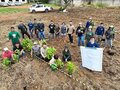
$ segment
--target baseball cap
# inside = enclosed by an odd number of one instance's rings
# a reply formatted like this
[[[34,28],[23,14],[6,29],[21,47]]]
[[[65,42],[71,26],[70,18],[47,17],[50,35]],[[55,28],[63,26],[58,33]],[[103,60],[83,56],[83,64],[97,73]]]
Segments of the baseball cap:
[[[4,51],[8,51],[8,48],[6,47],[5,46]]]

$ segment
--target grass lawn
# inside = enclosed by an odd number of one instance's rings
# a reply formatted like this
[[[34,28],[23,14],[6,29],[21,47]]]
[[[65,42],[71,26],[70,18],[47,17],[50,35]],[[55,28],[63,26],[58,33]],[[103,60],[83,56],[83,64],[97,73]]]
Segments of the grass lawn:
[[[28,7],[29,7],[34,3],[30,4],[25,4],[22,6],[16,6],[18,7],[14,6],[10,7],[11,6],[5,7],[0,7],[0,14],[9,14],[21,12],[28,12]],[[53,4],[44,4],[47,6],[53,7],[55,9],[59,9],[60,7],[60,6]],[[20,8],[19,9],[19,7],[20,7]],[[24,8],[21,8],[22,7]]]
[[[9,14],[21,12],[27,12],[28,9],[26,8],[17,8],[13,7],[15,8],[5,7],[0,7],[0,14]]]

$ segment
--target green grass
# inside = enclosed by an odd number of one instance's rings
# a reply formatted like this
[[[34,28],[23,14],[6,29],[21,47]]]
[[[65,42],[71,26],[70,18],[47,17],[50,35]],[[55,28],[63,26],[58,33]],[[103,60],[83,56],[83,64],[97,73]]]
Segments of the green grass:
[[[27,12],[28,9],[26,8],[16,8],[4,7],[0,7],[0,14],[9,14],[21,12]]]
[[[10,8],[12,7],[0,7],[0,14],[9,14],[21,12],[28,12],[28,8],[19,8],[17,7],[18,8],[14,7]],[[55,9],[59,9],[60,7],[60,6],[53,4],[44,4],[47,6],[53,7]],[[29,4],[25,4],[22,6],[28,6],[29,7],[33,4],[35,3],[31,3]],[[22,7],[21,5],[20,7]]]

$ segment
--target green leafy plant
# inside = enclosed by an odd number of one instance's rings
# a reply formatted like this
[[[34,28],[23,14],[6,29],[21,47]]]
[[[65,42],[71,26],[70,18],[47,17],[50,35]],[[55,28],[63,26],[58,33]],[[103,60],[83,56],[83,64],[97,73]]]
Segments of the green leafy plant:
[[[64,68],[64,63],[59,59],[55,61],[55,63],[57,66],[57,67],[61,69]]]
[[[95,6],[99,8],[103,8],[109,6],[107,4],[103,3],[96,3],[96,5]]]
[[[29,51],[31,51],[33,44],[32,40],[31,40],[28,38],[24,39],[23,39],[21,43],[24,49],[24,50]]]
[[[57,70],[57,65],[55,64],[53,64],[50,66],[52,70],[53,71]]]
[[[5,58],[2,63],[2,65],[6,67],[10,65],[11,61],[7,58]]]
[[[13,54],[13,60],[17,62],[19,61],[19,55],[15,54]]]
[[[56,53],[56,49],[54,48],[49,47],[46,52],[47,53],[47,57],[48,59],[52,59],[53,55]]]
[[[69,75],[72,75],[73,73],[74,71],[75,73],[76,67],[77,66],[73,65],[75,64],[69,61],[68,63],[67,61],[67,71]]]

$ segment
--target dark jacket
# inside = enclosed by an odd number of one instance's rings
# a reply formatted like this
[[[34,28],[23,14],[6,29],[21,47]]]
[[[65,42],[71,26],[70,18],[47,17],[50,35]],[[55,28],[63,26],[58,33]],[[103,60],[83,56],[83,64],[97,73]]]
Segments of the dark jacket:
[[[87,30],[90,26],[94,26],[94,25],[93,21],[87,21],[86,26]]]
[[[38,23],[38,30],[41,32],[45,31],[44,30],[44,23]]]
[[[115,35],[115,33],[114,29],[112,30],[108,29],[105,33],[105,34],[106,39],[114,39]]]
[[[100,35],[103,36],[105,31],[105,28],[102,26],[98,26],[95,32],[96,35]]]
[[[18,25],[18,29],[21,30],[22,33],[27,32],[27,27],[23,24],[22,23]]]
[[[64,49],[63,54],[63,59],[65,60],[66,59],[71,60],[71,54],[69,50],[66,52]]]
[[[85,28],[83,27],[78,26],[77,31],[76,29],[76,34],[78,37],[82,37],[80,36],[84,35],[85,31]]]
[[[49,27],[50,30],[49,33],[55,33],[55,25],[53,24],[54,25],[50,24]]]
[[[99,48],[99,43],[98,45],[95,41],[93,44],[90,42],[88,42],[86,46],[86,47],[95,48]]]
[[[29,30],[32,30],[34,26],[35,25],[31,22],[28,23]]]

